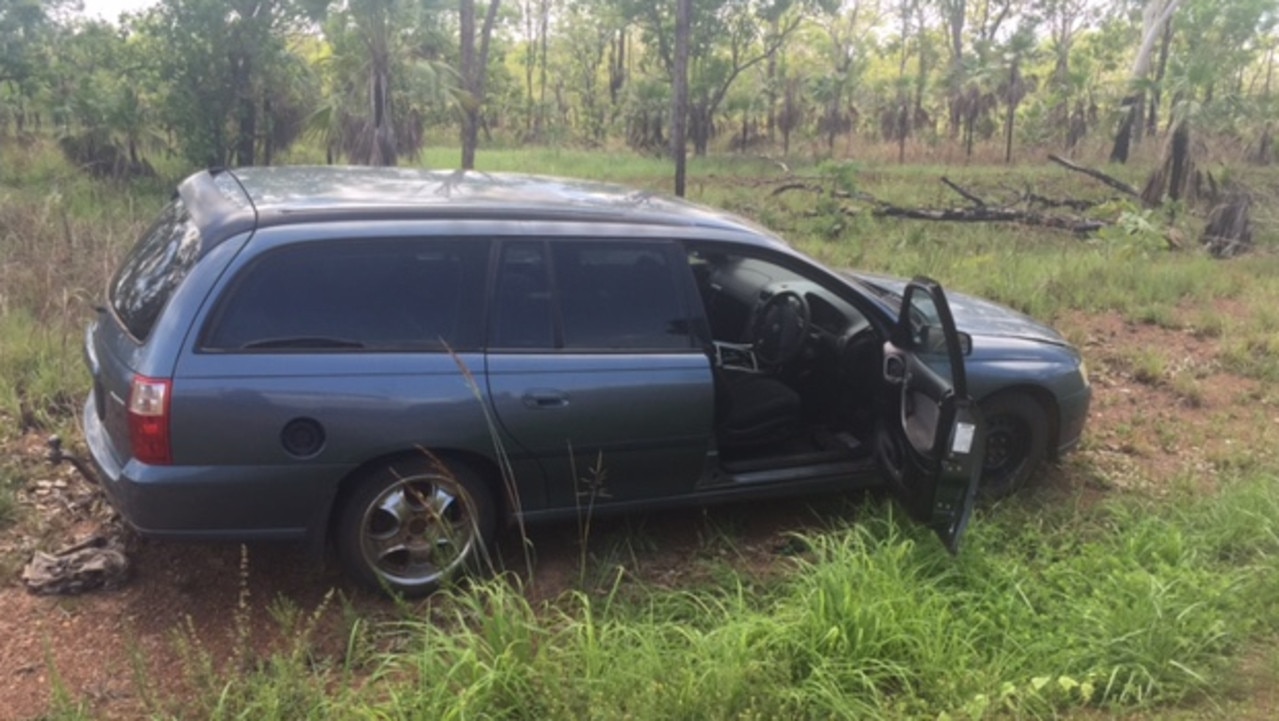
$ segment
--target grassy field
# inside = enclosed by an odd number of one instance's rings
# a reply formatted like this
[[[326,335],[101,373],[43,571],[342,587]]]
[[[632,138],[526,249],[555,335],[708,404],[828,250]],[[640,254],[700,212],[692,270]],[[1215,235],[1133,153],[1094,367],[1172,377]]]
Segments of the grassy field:
[[[890,503],[874,500],[824,515],[764,564],[742,562],[744,539],[726,515],[688,562],[700,570],[675,588],[644,573],[644,533],[613,535],[582,553],[578,581],[550,598],[535,598],[507,575],[475,582],[377,620],[346,608],[342,638],[320,640],[322,609],[298,608],[285,599],[261,599],[289,641],[268,651],[238,645],[227,662],[179,636],[187,685],[180,699],[145,692],[147,713],[159,718],[650,719],[962,718],[1118,714],[1236,717],[1259,712],[1241,668],[1271,684],[1279,675],[1279,656],[1268,647],[1279,628],[1279,461],[1270,449],[1245,443],[1204,452],[1208,483],[1193,481],[1181,470],[1145,470],[1142,484],[1127,483],[1107,460],[1111,445],[1165,442],[1168,456],[1206,440],[1098,417],[1081,453],[1053,472],[1053,487],[979,512],[962,555],[954,560]],[[1175,222],[1116,200],[1097,212],[1118,224],[1094,239],[1012,225],[925,223],[872,218],[862,202],[817,191],[772,195],[784,174],[772,160],[721,158],[693,162],[689,196],[754,217],[826,263],[900,275],[929,274],[951,288],[988,296],[1063,326],[1094,365],[1169,395],[1180,418],[1211,417],[1203,384],[1223,373],[1245,385],[1259,419],[1279,419],[1279,399],[1268,388],[1279,376],[1279,223],[1269,209],[1279,195],[1279,173],[1257,171],[1243,179],[1258,191],[1258,252],[1231,262],[1214,261],[1196,250],[1199,221],[1183,213]],[[122,186],[85,180],[48,152],[10,148],[0,169],[0,445],[13,450],[30,434],[56,431],[75,439],[74,416],[85,386],[79,344],[108,272],[167,196],[165,182]],[[792,169],[822,188],[862,191],[902,205],[945,206],[959,200],[937,181],[943,174],[993,199],[1029,188],[1046,195],[1108,200],[1107,190],[1050,167],[825,166]],[[574,151],[482,151],[480,168],[599,178],[662,190],[669,168],[660,160]],[[17,500],[35,463],[10,450],[0,457],[0,535],[44,524]],[[1122,332],[1168,331],[1213,344],[1211,365],[1188,367],[1156,346],[1125,341]],[[64,689],[50,710],[51,718],[92,718],[95,705],[73,689]],[[1115,349],[1100,346],[1094,330],[1103,319],[1120,324]],[[451,165],[457,151],[441,150],[423,161],[434,168]],[[1183,249],[1166,250],[1169,227]]]

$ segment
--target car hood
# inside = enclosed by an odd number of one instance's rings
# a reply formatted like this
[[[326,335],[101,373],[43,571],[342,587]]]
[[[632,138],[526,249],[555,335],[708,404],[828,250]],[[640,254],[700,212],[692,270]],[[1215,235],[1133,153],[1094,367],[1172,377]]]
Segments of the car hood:
[[[1063,346],[1070,346],[1060,333],[1024,314],[994,302],[956,291],[946,290],[946,296],[958,329],[975,337],[979,336],[1022,339]],[[907,283],[904,279],[872,274],[845,272],[846,275],[876,291],[884,301],[895,308],[899,308]]]

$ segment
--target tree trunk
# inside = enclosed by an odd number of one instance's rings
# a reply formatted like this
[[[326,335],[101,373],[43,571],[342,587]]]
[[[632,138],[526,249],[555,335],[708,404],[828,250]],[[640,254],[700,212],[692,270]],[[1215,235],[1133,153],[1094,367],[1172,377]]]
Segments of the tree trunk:
[[[1129,78],[1130,84],[1135,84],[1145,79],[1149,73],[1151,56],[1155,42],[1182,0],[1148,0],[1143,15],[1143,39],[1136,56]],[[1128,107],[1116,136],[1110,157],[1112,162],[1126,162],[1134,135],[1140,131],[1143,117],[1144,93],[1134,92],[1123,100],[1121,104]]]
[[[236,63],[235,79],[237,91],[237,131],[235,151],[235,163],[240,166],[251,166],[255,164],[256,121],[257,113],[250,80],[251,72],[251,59],[244,54],[232,61]]]
[[[625,83],[626,34],[625,29],[617,31],[615,43],[610,43],[609,82],[610,104],[616,108],[619,103],[619,95]]]
[[[1133,126],[1139,122],[1138,116],[1139,108],[1138,99],[1134,96],[1128,96],[1124,100],[1122,105],[1124,112],[1119,129],[1115,137],[1111,153],[1109,157],[1110,162],[1127,163],[1130,153],[1133,131]]]
[[[268,166],[272,164],[274,156],[274,130],[272,118],[272,107],[270,96],[263,98],[263,117],[264,121],[267,125],[267,131],[264,133],[262,159],[263,164]],[[133,143],[130,139],[130,148],[132,154]]]
[[[703,157],[707,154],[713,129],[713,113],[704,102],[687,104],[687,127],[686,131],[687,139],[692,142],[694,155],[698,157]]]
[[[548,23],[549,13],[548,0],[541,0],[539,10],[540,15],[539,20],[540,53],[539,62],[539,95],[537,111],[536,134],[540,142],[545,131],[547,78],[548,38]]]
[[[488,53],[500,0],[490,0],[483,26],[480,32],[478,51],[476,47],[475,0],[459,0],[460,72],[464,95],[462,104],[461,143],[461,168],[465,170],[474,169],[481,110],[485,95]]]
[[[372,64],[370,84],[371,122],[371,145],[369,151],[368,164],[376,166],[393,166],[397,164],[397,157],[389,94],[389,76],[383,66],[387,64],[385,58],[375,58]]]
[[[461,138],[461,169],[466,170],[473,169],[477,140],[478,118],[478,99],[475,92],[474,77],[476,73],[475,46],[475,0],[459,0],[459,67],[463,94],[462,101]]]
[[[1159,56],[1156,68],[1155,82],[1152,91],[1152,96],[1146,122],[1146,134],[1152,136],[1157,133],[1159,108],[1161,103],[1161,85],[1165,76],[1171,42],[1173,34],[1173,24],[1170,17],[1164,27]]]
[[[691,0],[677,0],[676,17],[676,29],[673,88],[671,112],[671,154],[675,163],[674,192],[677,197],[685,196],[686,174],[686,154],[685,131],[688,114],[688,67],[690,36]]]

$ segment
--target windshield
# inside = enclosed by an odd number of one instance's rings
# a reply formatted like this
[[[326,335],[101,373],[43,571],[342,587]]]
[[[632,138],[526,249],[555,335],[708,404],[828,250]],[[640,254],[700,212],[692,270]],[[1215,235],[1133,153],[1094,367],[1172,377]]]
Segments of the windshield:
[[[173,291],[178,287],[196,261],[200,245],[200,235],[181,199],[175,199],[161,212],[160,216],[132,250],[109,287],[110,302],[115,313],[129,334],[140,342],[145,341]]]

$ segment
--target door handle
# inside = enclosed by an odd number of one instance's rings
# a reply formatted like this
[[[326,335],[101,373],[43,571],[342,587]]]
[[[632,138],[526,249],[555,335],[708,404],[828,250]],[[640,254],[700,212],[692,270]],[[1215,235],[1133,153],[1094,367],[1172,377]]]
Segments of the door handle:
[[[551,389],[534,389],[526,392],[522,397],[524,405],[533,409],[545,409],[565,407],[569,402],[568,395],[562,391]]]

